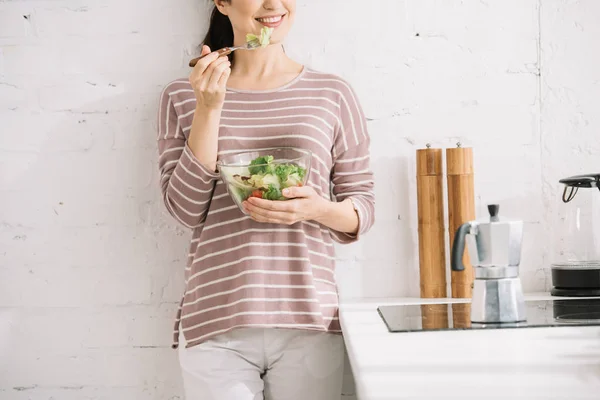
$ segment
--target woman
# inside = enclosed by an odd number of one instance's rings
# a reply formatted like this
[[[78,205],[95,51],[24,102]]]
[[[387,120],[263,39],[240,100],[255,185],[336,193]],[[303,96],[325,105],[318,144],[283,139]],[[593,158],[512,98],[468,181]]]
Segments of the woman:
[[[339,399],[343,372],[343,344],[338,317],[338,299],[334,273],[334,242],[349,243],[357,241],[374,223],[373,177],[369,164],[369,138],[363,114],[352,88],[339,77],[314,71],[288,58],[281,44],[295,17],[295,0],[215,0],[215,8],[202,51],[206,56],[194,67],[189,79],[177,80],[167,85],[161,96],[158,141],[162,192],[167,210],[180,223],[194,231],[185,275],[186,285],[177,317],[174,335],[174,347],[178,347],[187,398],[207,400],[296,399],[326,400]],[[244,205],[250,216],[244,216],[228,194],[215,168],[219,156],[252,149],[280,146],[302,147],[313,152],[312,167],[307,186],[294,188],[283,194],[289,201],[272,201],[252,197]],[[264,26],[272,28],[271,45],[254,51],[239,50],[228,57],[219,57],[213,52],[226,46],[243,44],[247,33],[259,33]]]

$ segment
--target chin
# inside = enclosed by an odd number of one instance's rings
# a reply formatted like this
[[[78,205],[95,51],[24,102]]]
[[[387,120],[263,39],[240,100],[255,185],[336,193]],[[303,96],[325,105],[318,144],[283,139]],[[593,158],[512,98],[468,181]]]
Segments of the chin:
[[[271,37],[270,42],[270,43],[275,44],[280,44],[284,42],[285,38],[287,35],[287,30],[280,32],[279,32],[276,30]]]

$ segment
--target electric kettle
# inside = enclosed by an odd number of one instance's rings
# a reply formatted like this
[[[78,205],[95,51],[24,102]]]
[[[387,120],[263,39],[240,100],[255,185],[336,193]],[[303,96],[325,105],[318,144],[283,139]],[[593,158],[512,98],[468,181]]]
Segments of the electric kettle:
[[[556,192],[557,198],[553,230],[551,264],[552,287],[551,294],[555,296],[586,296],[595,297],[600,296],[600,174],[594,174],[578,175],[564,178],[559,181],[562,190]]]

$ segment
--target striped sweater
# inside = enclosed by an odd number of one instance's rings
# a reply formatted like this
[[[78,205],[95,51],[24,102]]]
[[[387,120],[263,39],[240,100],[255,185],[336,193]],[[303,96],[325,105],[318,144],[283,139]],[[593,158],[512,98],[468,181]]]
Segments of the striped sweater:
[[[218,157],[242,151],[283,146],[290,146],[308,149],[313,153],[311,172],[307,183],[325,198],[336,202],[350,198],[359,218],[359,231],[353,235],[335,231],[313,221],[303,221],[289,226],[256,222],[243,214],[230,197],[218,173],[201,164],[188,147],[186,139],[189,135],[196,104],[194,93],[187,79],[173,81],[166,86],[161,95],[158,119],[158,145],[162,195],[167,211],[181,224],[193,231],[185,275],[185,288],[176,317],[172,347],[178,348],[181,329],[189,348],[211,337],[239,327],[296,328],[339,333],[338,296],[334,273],[335,265],[334,242],[350,243],[359,239],[374,223],[374,179],[370,168],[369,137],[363,112],[354,91],[346,81],[334,75],[321,73],[305,67],[296,79],[278,89],[259,91],[227,90],[219,127]]]

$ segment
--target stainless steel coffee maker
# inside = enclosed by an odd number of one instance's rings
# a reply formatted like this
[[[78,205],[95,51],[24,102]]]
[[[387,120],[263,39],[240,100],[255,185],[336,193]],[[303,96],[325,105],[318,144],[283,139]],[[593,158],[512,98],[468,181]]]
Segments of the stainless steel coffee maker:
[[[480,324],[517,323],[526,321],[525,308],[521,282],[519,276],[519,269],[523,232],[523,221],[514,221],[498,218],[499,204],[488,205],[489,217],[481,220],[467,222],[461,225],[455,234],[451,255],[451,267],[453,271],[464,271],[464,266],[462,261],[466,243],[474,272],[474,281],[471,305],[471,322]]]

